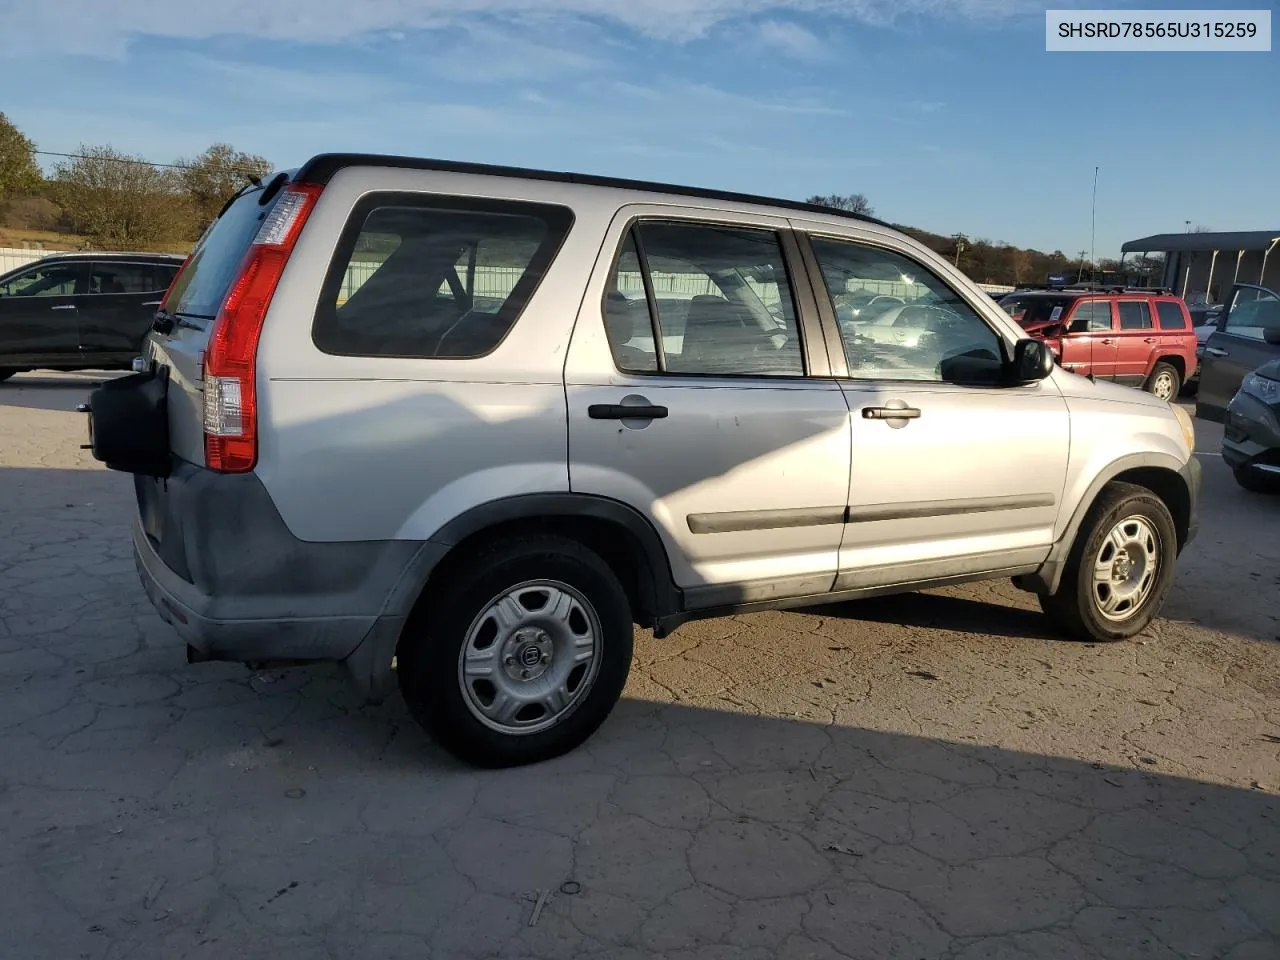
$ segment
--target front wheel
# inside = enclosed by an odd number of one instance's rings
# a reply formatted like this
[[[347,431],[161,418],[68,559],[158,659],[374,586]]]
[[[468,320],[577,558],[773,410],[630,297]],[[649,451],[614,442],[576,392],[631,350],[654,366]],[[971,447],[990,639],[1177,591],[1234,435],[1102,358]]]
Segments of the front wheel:
[[[1107,486],[1092,505],[1073,543],[1057,592],[1039,597],[1043,612],[1072,638],[1094,642],[1130,639],[1146,628],[1162,607],[1172,582],[1177,539],[1172,517],[1164,503],[1147,488],[1117,481]]]
[[[1280,493],[1280,475],[1263,473],[1249,466],[1245,465],[1233,469],[1234,478],[1240,487],[1251,492],[1267,494],[1272,493]]]
[[[593,734],[613,709],[625,684],[632,657],[632,622],[626,593],[603,559],[577,541],[551,536],[513,539],[476,554],[430,591],[407,624],[397,652],[397,679],[410,713],[444,747],[463,761],[485,767],[506,767],[548,760],[575,748]]]
[[[1157,397],[1170,402],[1177,398],[1182,385],[1180,375],[1174,367],[1166,363],[1161,362],[1156,364],[1148,380],[1147,390]]]

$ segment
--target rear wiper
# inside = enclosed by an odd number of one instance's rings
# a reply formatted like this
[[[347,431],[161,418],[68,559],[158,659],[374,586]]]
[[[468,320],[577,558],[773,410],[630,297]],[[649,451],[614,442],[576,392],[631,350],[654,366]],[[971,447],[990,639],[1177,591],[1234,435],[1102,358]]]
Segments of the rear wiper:
[[[153,331],[166,335],[172,332],[175,326],[196,330],[204,330],[203,326],[162,309],[157,309],[154,315],[152,326]]]

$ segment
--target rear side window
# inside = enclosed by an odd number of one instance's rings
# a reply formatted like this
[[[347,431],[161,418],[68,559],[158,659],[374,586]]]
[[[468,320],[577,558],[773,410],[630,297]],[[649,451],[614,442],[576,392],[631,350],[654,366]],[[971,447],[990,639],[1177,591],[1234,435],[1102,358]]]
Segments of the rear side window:
[[[614,357],[619,369],[630,372],[720,376],[803,376],[805,372],[789,280],[778,235],[765,229],[698,223],[650,221],[637,224],[628,234],[604,300],[603,313]]]
[[[186,266],[166,298],[165,309],[174,314],[214,319],[263,220],[272,208],[281,191],[277,191],[265,205],[259,202],[264,195],[264,188],[254,188],[239,196],[209,228],[194,248]]]
[[[126,293],[124,294],[159,292],[166,290],[173,275],[172,269],[158,265],[114,262],[94,262],[90,279],[90,293]]]
[[[1119,301],[1118,310],[1121,330],[1144,330],[1153,328],[1152,318],[1147,303],[1142,301]]]
[[[564,207],[524,202],[381,193],[359,202],[342,236],[314,317],[313,340],[318,348],[332,355],[431,358],[475,358],[493,351],[513,327],[552,262],[571,225],[572,213]]]
[[[1173,301],[1157,301],[1156,305],[1157,315],[1160,327],[1164,330],[1185,330],[1189,326],[1181,305]]]

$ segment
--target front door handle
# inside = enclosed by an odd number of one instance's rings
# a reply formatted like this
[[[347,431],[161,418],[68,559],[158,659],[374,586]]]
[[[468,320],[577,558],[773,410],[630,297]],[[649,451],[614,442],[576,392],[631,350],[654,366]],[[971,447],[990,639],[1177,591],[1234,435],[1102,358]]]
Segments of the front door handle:
[[[76,305],[72,304],[65,304],[61,305],[53,305],[50,309],[54,311],[73,311],[77,309]]]
[[[1146,337],[1143,341],[1149,344],[1153,344],[1158,342],[1158,338],[1154,337]]]
[[[1220,348],[1210,347],[1206,347],[1204,352],[1210,356],[1219,357],[1224,357],[1229,355],[1228,351]]]
[[[663,419],[668,416],[668,408],[663,405],[643,404],[593,404],[588,407],[588,415],[591,419],[604,420],[642,420]]]
[[[862,409],[862,417],[869,420],[916,419],[921,416],[921,411],[917,408],[903,406],[899,407],[881,406],[883,407],[866,407]]]

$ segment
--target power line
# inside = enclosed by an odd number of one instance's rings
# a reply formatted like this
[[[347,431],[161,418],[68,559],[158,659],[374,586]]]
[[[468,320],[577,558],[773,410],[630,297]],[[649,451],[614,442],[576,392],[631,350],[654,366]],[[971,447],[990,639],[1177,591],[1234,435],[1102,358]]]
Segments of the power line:
[[[85,155],[41,150],[33,150],[36,155],[72,159],[81,159],[143,165],[161,168],[185,170],[191,168],[194,164],[186,163],[165,163],[121,157]],[[229,167],[234,172],[257,175],[257,171],[247,167]]]

